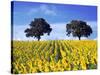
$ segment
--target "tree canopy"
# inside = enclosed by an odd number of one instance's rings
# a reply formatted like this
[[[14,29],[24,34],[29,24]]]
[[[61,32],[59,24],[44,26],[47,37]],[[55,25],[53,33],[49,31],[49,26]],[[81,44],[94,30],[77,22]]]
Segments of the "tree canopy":
[[[26,37],[33,37],[33,36],[38,39],[38,42],[41,38],[41,36],[43,36],[46,32],[49,36],[50,34],[51,30],[52,32],[52,28],[50,28],[50,26],[46,21],[45,19],[41,18],[35,18],[33,22],[32,20],[30,24],[29,23],[30,27],[31,28],[27,28],[24,32],[26,33]]]
[[[91,36],[89,35],[93,32],[92,29],[86,22],[78,20],[72,20],[71,22],[66,25],[66,31],[68,36],[70,36],[71,33],[73,35],[71,36],[78,37],[80,41],[81,37],[86,37]]]

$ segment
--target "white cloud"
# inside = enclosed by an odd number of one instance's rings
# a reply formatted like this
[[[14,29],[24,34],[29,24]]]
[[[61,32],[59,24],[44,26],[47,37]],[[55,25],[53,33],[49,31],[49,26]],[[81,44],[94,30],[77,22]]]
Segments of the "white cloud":
[[[92,32],[91,37],[92,37],[94,38],[92,39],[97,38],[98,32],[98,28],[97,30],[98,25],[96,21],[90,21],[86,24],[89,24],[91,27],[93,31],[93,34]]]
[[[66,31],[65,26],[67,24],[63,23],[57,23],[55,24],[50,24],[52,29],[52,32],[51,32],[49,37],[47,34],[43,34],[45,35],[41,37],[41,40],[51,40],[62,39],[66,39],[66,33],[65,35]],[[14,25],[13,28],[13,39],[16,40],[37,40],[33,37],[34,38],[27,38],[25,35],[24,30],[29,26],[27,25]]]
[[[71,35],[70,37],[66,36],[66,23],[53,23],[55,24],[50,24],[52,29],[51,34],[50,32],[50,36],[49,36],[46,34],[43,35],[45,36],[41,36],[41,40],[59,40],[60,39],[65,40],[63,39],[72,40],[78,40],[78,37],[74,37]],[[13,34],[14,32],[13,36],[14,34],[14,40],[37,40],[37,39],[33,37],[31,38],[32,37],[28,38],[26,37],[24,31],[29,25],[28,24],[26,25],[14,25],[14,29]],[[89,39],[97,39],[97,34],[96,36],[97,31],[97,27],[96,22],[90,21],[92,22],[88,22],[88,24],[90,24],[93,30],[93,34],[91,34],[91,36],[87,38],[86,37],[82,37],[80,38],[86,40]]]
[[[50,15],[56,15],[56,14],[55,10],[51,8],[51,9],[47,7],[49,6],[45,5],[41,5],[40,8],[40,10],[44,12],[45,14]]]
[[[24,30],[29,26],[27,25],[14,25],[13,28],[13,40],[27,40],[29,39],[25,37],[25,35]]]
[[[94,40],[98,40],[97,36],[96,38],[92,39]]]
[[[46,15],[56,16],[57,15],[55,9],[55,7],[50,8],[46,5],[44,4],[42,4],[38,7],[30,9],[29,13],[28,14],[30,15],[36,13],[40,13]]]
[[[50,24],[52,29],[52,33],[51,31],[50,36],[45,35],[42,37],[48,40],[53,40],[62,39],[66,39],[66,27],[65,29],[66,23],[53,23],[55,24]]]

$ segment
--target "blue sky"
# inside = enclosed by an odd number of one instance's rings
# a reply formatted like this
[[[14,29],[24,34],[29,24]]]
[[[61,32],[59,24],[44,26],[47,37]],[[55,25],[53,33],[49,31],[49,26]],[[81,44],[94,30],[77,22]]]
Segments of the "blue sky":
[[[70,37],[66,36],[66,24],[70,22],[72,20],[81,20],[85,21],[91,26],[93,30],[93,34],[88,38],[83,37],[82,39],[96,39],[97,37],[97,7],[95,6],[90,6],[76,5],[60,4],[56,4],[44,3],[28,2],[14,1],[13,6],[13,12],[12,10],[13,18],[13,39],[16,40],[37,40],[33,38],[27,38],[25,35],[24,30],[28,27],[29,27],[30,22],[36,18],[43,18],[50,24],[52,29],[53,29],[50,35],[51,36],[47,36],[47,34],[46,34],[43,36],[42,36],[41,40],[47,40],[51,39],[49,40],[62,39],[78,39],[71,36]]]

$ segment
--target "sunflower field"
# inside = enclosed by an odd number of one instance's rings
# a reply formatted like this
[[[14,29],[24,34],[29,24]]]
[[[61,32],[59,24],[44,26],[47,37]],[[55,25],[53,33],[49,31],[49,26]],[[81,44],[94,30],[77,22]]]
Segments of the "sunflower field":
[[[50,72],[67,71],[84,70],[93,69],[97,69],[97,41],[95,40],[64,40],[49,40],[47,41],[12,41],[11,52],[11,72],[14,74],[21,74],[43,72]]]

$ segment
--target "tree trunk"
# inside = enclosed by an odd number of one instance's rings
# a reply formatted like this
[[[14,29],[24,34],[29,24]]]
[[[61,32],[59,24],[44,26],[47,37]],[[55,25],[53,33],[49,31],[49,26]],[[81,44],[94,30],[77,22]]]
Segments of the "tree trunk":
[[[38,38],[38,41],[40,41],[40,38]]]
[[[81,39],[80,35],[79,37],[78,37],[80,41]]]
[[[38,36],[38,41],[40,41],[40,36]]]

